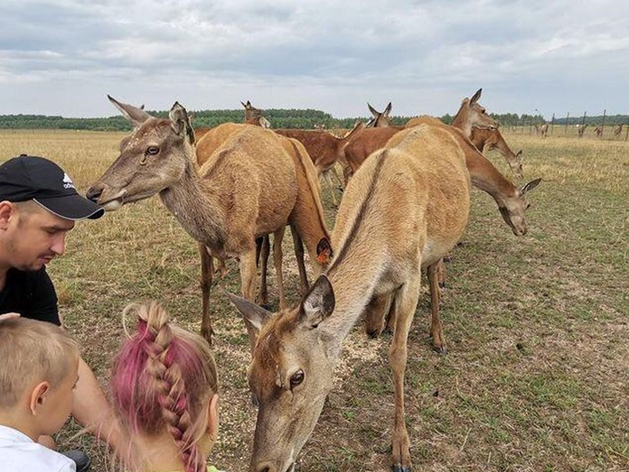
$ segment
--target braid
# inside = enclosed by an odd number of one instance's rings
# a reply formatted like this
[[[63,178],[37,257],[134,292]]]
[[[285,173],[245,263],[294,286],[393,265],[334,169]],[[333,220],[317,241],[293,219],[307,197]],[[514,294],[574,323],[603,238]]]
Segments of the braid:
[[[216,376],[214,363],[206,343],[199,343],[195,335],[170,325],[166,311],[156,302],[140,305],[131,305],[125,309],[124,314],[131,310],[136,311],[139,320],[138,333],[134,339],[144,361],[135,374],[137,384],[135,393],[130,395],[134,403],[126,408],[136,431],[156,432],[165,428],[175,441],[186,472],[201,472],[205,470],[206,462],[198,446],[198,440],[206,429],[199,421],[204,402],[208,399],[208,390],[212,396],[216,391]],[[122,359],[118,358],[118,364],[122,364]],[[133,374],[127,380],[133,381]],[[124,397],[124,391],[117,397]],[[120,357],[125,357],[123,352]]]

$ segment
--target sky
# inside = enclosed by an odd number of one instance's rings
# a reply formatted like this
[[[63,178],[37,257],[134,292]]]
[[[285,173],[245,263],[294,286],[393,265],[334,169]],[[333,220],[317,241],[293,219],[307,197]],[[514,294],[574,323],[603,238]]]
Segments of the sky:
[[[120,101],[153,110],[168,110],[176,100],[189,110],[238,109],[246,99],[259,108],[311,108],[325,111],[337,118],[368,116],[367,102],[381,111],[391,101],[394,116],[455,114],[462,99],[483,88],[481,103],[492,113],[542,114],[545,118],[570,116],[629,113],[629,1],[623,0],[439,0],[207,0],[0,0],[0,114],[39,114],[72,117],[99,117],[119,114],[106,98],[107,93]]]

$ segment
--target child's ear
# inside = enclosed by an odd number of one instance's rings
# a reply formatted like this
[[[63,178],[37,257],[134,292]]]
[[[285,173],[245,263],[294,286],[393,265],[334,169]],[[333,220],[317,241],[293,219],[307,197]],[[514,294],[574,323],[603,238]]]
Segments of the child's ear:
[[[46,394],[50,389],[50,385],[47,381],[43,381],[36,385],[31,392],[30,398],[29,405],[31,412],[34,416],[37,415],[39,410],[46,401]]]
[[[216,439],[218,432],[218,425],[219,421],[218,412],[218,394],[214,394],[210,400],[208,404],[208,418],[207,431],[213,441]]]

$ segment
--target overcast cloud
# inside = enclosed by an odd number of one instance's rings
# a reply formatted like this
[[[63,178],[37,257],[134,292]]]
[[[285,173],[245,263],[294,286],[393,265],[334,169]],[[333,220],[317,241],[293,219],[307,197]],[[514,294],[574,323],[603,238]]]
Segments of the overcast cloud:
[[[391,100],[394,115],[443,114],[457,111],[460,100],[483,86],[482,102],[490,112],[542,113],[546,118],[576,114],[629,113],[626,82],[629,75],[629,2],[622,0],[526,0],[522,1],[478,0],[378,0],[308,1],[286,0],[157,0],[47,0],[0,1],[0,114],[32,113],[76,117],[110,116],[118,113],[106,99],[106,93],[126,103],[144,104],[150,109],[168,109],[176,99],[190,110],[239,108],[239,100],[249,100],[259,108],[316,108],[338,117],[367,116],[367,101],[381,110]]]

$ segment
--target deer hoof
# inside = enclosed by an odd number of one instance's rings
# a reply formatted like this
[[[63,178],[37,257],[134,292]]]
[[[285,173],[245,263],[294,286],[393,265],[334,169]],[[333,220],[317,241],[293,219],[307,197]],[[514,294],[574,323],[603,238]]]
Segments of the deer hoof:
[[[411,472],[412,468],[409,466],[393,465],[392,468],[392,472]]]
[[[447,348],[444,346],[433,346],[433,350],[440,355],[444,355],[447,354]]]

